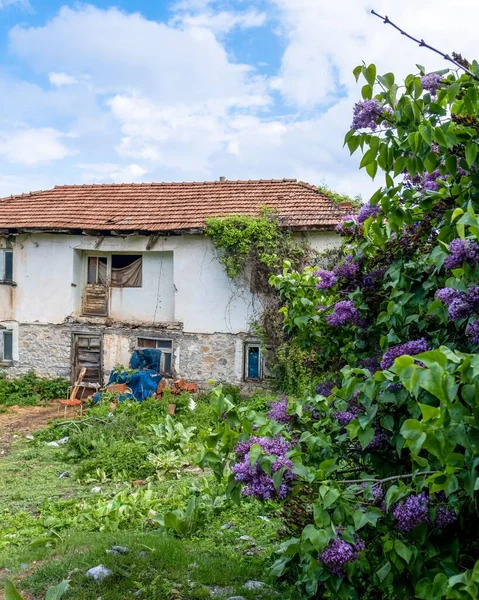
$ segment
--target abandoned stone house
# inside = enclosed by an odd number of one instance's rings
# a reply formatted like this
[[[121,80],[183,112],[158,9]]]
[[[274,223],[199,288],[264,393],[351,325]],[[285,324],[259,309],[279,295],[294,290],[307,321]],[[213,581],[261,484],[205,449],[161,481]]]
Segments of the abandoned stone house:
[[[200,383],[210,380],[237,383],[247,380],[260,380],[267,374],[260,346],[249,330],[259,308],[257,294],[229,280],[211,242],[204,233],[205,219],[236,214],[257,215],[263,205],[274,209],[283,225],[299,235],[306,235],[313,247],[320,250],[339,242],[334,227],[346,212],[312,186],[293,180],[228,181],[222,179],[216,182],[88,185],[71,185],[0,199],[0,367],[12,377],[32,369],[41,376],[75,378],[82,367],[87,367],[86,381],[104,382],[115,364],[127,365],[134,348],[153,347],[162,349],[162,369],[165,375],[179,376]]]

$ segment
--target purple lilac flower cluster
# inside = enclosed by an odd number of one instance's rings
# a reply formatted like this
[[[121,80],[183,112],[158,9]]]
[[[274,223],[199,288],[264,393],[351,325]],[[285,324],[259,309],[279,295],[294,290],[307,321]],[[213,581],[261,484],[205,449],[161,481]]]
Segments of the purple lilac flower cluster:
[[[436,527],[440,529],[444,529],[450,525],[454,524],[458,520],[455,512],[445,506],[439,506],[437,510],[435,520],[434,522]]]
[[[380,508],[381,512],[386,512],[386,505],[384,501],[385,493],[383,487],[379,484],[374,484],[370,489],[373,497],[372,504]],[[361,487],[366,490],[369,486],[367,482],[361,484]]]
[[[337,276],[347,280],[354,278],[359,272],[360,259],[356,259],[352,254],[348,254],[344,259],[340,265],[335,268],[334,272]]]
[[[424,90],[430,92],[434,96],[436,95],[439,88],[442,80],[441,76],[435,73],[431,73],[421,77],[421,84]]]
[[[443,266],[447,269],[453,269],[461,267],[464,262],[468,262],[472,266],[473,266],[479,263],[479,246],[475,241],[469,240],[463,240],[459,238],[450,241],[449,248],[450,254],[446,259]]]
[[[365,410],[362,406],[358,401],[358,393],[356,393],[350,401],[348,405],[347,410],[343,411],[337,411],[331,416],[343,427],[351,423],[349,422],[358,417]]]
[[[370,358],[366,358],[359,361],[359,366],[362,368],[366,369],[371,373],[369,374],[374,375],[378,370],[379,372],[380,368],[378,357],[368,357]]]
[[[471,323],[467,326],[466,333],[470,339],[472,344],[477,345],[475,344],[479,344],[479,320],[476,320]]]
[[[359,314],[357,309],[354,305],[353,301],[349,300],[343,300],[335,303],[333,313],[327,316],[326,320],[329,325],[334,326],[340,326],[348,324],[359,325]]]
[[[453,321],[459,320],[470,316],[479,310],[479,287],[475,286],[470,288],[465,292],[451,288],[445,288],[439,289],[436,293],[436,298],[442,301],[446,306],[448,310],[449,319]]]
[[[288,493],[295,476],[291,471],[293,464],[291,460],[285,457],[291,447],[291,443],[280,437],[270,438],[253,436],[248,441],[238,443],[235,449],[237,461],[231,469],[236,481],[244,484],[242,493],[246,496],[255,496],[260,499],[265,500],[278,496],[283,499]],[[250,450],[253,444],[259,444],[265,454],[275,456],[276,460],[271,467],[271,473],[273,474],[282,468],[286,468],[278,495],[275,489],[272,477],[263,471],[258,463],[251,465],[250,456]]]
[[[333,271],[324,270],[319,268],[314,274],[315,276],[320,278],[320,282],[316,285],[316,289],[329,289],[333,287],[337,282],[337,277]]]
[[[419,354],[428,350],[428,344],[425,338],[422,338],[394,346],[388,349],[384,354],[381,361],[381,369],[383,370],[387,369],[393,365],[395,359],[404,355],[414,355]]]
[[[417,495],[409,495],[404,501],[399,503],[394,507],[392,512],[397,522],[396,524],[398,529],[405,532],[409,532],[421,523],[429,523],[429,498],[423,491]]]
[[[327,397],[331,395],[332,389],[336,386],[336,382],[322,382],[317,385],[315,389],[316,393],[321,395]]]
[[[353,121],[350,129],[358,130],[368,128],[374,130],[377,128],[377,119],[382,114],[383,110],[380,104],[377,100],[372,99],[359,102],[354,105],[353,114]]]
[[[369,289],[376,289],[378,281],[382,279],[387,270],[386,268],[379,268],[363,275],[362,282],[362,287]]]
[[[344,577],[344,567],[346,563],[356,561],[360,553],[365,547],[364,541],[356,535],[355,545],[346,542],[340,537],[337,538],[331,541],[328,546],[320,555],[318,560],[326,565],[332,574],[338,577]]]
[[[346,215],[341,218],[340,222],[336,225],[335,229],[338,234],[342,235],[347,235],[351,234],[358,224],[357,216],[353,215]],[[350,223],[352,224],[345,224]]]
[[[291,424],[294,419],[287,413],[288,403],[288,397],[283,397],[277,401],[269,403],[270,410],[267,414],[268,418],[277,422],[281,424]]]
[[[440,187],[440,186],[437,180],[444,180],[445,176],[441,175],[441,173],[437,169],[430,173],[426,171],[421,175],[417,173],[412,177],[410,175],[408,171],[404,171],[404,183],[406,187],[411,188],[420,188],[424,191],[437,191]]]
[[[358,214],[357,219],[358,223],[363,223],[370,217],[376,217],[381,211],[381,207],[378,205],[372,205],[369,203],[365,203],[361,208]]]
[[[371,451],[375,451],[383,449],[388,445],[389,441],[389,437],[386,432],[386,431],[378,427],[375,428],[375,433],[374,437],[371,441],[366,448],[366,450]]]

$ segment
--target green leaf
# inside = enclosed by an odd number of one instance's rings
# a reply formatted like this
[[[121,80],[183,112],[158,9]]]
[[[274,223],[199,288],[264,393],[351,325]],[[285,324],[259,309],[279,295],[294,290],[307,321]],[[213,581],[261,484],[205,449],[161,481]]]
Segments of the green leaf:
[[[326,546],[329,543],[330,537],[325,530],[320,530],[316,529],[314,525],[310,524],[303,529],[302,535],[302,540],[309,540],[317,552],[321,552]]]
[[[401,541],[401,540],[398,539],[394,540],[394,549],[399,556],[404,560],[408,565],[413,555],[412,551]]]
[[[251,466],[254,466],[257,462],[259,458],[263,453],[263,449],[262,448],[259,444],[256,443],[251,446],[250,451],[250,462]]]
[[[401,435],[407,440],[407,444],[410,449],[412,454],[414,455],[418,455],[426,439],[426,434],[422,431],[422,427],[420,422],[416,420],[412,419],[407,419],[403,424],[400,431]]]
[[[427,421],[437,417],[440,413],[439,409],[431,406],[419,403],[419,407],[420,407],[423,418],[423,421]]]
[[[368,446],[373,439],[375,434],[375,432],[373,428],[372,427],[368,427],[364,430],[360,430],[358,434],[358,438],[361,444],[363,451]]]
[[[371,162],[366,166],[366,171],[371,178],[374,179],[377,172],[378,166],[378,162],[375,160]]]
[[[360,75],[361,75],[363,67],[361,66],[363,65],[359,65],[353,69],[353,74],[356,80],[356,83],[358,80]]]
[[[395,77],[393,73],[389,72],[382,76],[378,76],[378,81],[382,84],[388,91],[394,83],[395,79]]]
[[[6,580],[5,582],[5,586],[4,591],[5,600],[23,600],[22,596],[18,592],[13,584],[10,580]]]
[[[328,490],[324,498],[323,503],[323,508],[326,509],[332,506],[336,501],[339,498],[340,494],[339,490],[335,489],[332,489]]]
[[[370,64],[367,68],[363,69],[363,74],[366,80],[370,86],[373,86],[375,82],[376,76],[376,67],[374,64]]]
[[[471,141],[467,143],[465,151],[465,155],[466,161],[469,167],[471,167],[474,163],[476,159],[478,151],[478,147],[476,143],[473,141]]]
[[[423,138],[429,146],[432,144],[432,127],[428,124],[423,124],[419,126],[419,132]]]
[[[362,168],[366,166],[370,163],[374,161],[376,157],[377,151],[371,148],[366,151],[366,152],[362,158],[360,164],[360,168]]]
[[[65,580],[56,586],[53,586],[48,589],[44,600],[60,600],[65,593],[69,588],[69,580]]]
[[[370,99],[372,98],[373,90],[372,86],[368,84],[367,84],[363,86],[361,92],[363,100],[364,99]]]
[[[389,574],[391,571],[391,564],[388,560],[376,573],[381,583],[382,582],[383,582]]]

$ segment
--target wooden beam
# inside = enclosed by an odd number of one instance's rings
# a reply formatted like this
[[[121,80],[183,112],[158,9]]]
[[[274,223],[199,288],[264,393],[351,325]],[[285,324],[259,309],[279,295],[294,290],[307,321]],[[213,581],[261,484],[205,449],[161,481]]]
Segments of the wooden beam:
[[[146,246],[146,250],[150,250],[156,243],[160,237],[160,235],[158,234],[153,234],[151,235],[150,235]]]
[[[101,245],[105,238],[104,234],[97,239],[97,240],[94,245],[94,249],[96,249]]]

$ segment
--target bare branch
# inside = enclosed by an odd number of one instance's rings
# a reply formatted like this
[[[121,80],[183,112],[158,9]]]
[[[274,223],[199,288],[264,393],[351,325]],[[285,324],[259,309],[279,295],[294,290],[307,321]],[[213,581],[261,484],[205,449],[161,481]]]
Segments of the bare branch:
[[[428,475],[439,473],[439,471],[426,471],[422,472],[419,472],[401,475],[391,476],[386,478],[380,479],[375,479],[371,478],[367,479],[347,480],[341,480],[335,482],[341,484],[359,484],[366,483],[370,482],[378,484],[396,480],[413,478],[417,476]]]
[[[379,18],[386,24],[390,25],[397,30],[403,35],[416,43],[421,47],[425,47],[438,54],[443,58],[453,64],[458,68],[464,71],[477,81],[479,81],[479,77],[477,76],[471,71],[462,64],[453,58],[449,55],[444,53],[425,42],[423,39],[418,39],[409,34],[402,29],[390,20],[387,16],[383,16],[379,14],[374,10],[371,10],[371,13]]]

